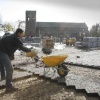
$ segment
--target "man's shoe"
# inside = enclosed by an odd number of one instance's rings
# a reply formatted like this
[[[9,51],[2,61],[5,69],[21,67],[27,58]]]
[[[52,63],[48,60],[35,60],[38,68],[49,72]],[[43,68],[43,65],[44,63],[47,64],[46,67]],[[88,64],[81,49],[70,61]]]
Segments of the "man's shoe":
[[[6,92],[13,92],[18,90],[18,88],[16,88],[13,86],[9,87],[6,87]]]

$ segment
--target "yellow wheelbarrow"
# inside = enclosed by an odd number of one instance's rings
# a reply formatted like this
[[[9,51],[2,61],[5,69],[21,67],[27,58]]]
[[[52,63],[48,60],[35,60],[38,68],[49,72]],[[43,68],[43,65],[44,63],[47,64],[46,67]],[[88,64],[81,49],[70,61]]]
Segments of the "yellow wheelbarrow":
[[[37,54],[38,52],[34,50],[30,52],[26,52],[26,57],[27,63],[30,59],[33,60],[34,58],[35,62],[38,62],[38,55]]]
[[[47,74],[49,71],[51,67],[52,67],[52,68],[54,71],[54,73],[57,69],[58,74],[62,77],[64,77],[68,74],[69,70],[65,64],[64,65],[64,60],[69,56],[67,55],[55,55],[51,56],[46,56],[42,58],[43,60],[44,65],[45,64],[44,70],[44,74]],[[47,69],[48,67],[48,71]],[[56,69],[56,70],[55,71],[55,69]]]

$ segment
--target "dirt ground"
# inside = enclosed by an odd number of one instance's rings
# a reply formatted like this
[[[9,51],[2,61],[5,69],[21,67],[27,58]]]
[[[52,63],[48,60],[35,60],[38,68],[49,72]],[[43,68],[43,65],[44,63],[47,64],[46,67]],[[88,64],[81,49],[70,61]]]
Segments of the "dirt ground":
[[[35,78],[37,77],[32,77],[30,78],[14,82],[14,87],[15,85],[18,89],[19,90],[11,93],[5,93],[5,89],[0,90],[0,100],[98,100],[97,98],[89,97],[84,93],[78,93],[76,92],[72,89],[68,89],[64,86],[63,85],[59,85],[56,83],[51,82],[46,80]]]

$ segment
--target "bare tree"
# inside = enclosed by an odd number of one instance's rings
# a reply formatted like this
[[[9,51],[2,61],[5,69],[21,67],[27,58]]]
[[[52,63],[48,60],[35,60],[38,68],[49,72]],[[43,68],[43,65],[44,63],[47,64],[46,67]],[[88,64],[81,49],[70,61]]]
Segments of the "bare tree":
[[[100,36],[100,23],[97,23],[95,26],[94,24],[90,30],[90,32],[89,32],[91,36],[95,36],[96,37]]]

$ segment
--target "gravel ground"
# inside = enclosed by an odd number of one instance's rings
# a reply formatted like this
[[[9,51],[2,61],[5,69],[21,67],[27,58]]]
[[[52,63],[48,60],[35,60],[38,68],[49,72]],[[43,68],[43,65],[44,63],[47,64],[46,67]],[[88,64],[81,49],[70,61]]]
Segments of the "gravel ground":
[[[66,89],[65,86],[59,85],[57,83],[53,83],[49,81],[39,79],[32,77],[34,78],[31,78],[24,80],[14,82],[14,86],[18,87],[19,90],[12,93],[5,93],[5,89],[0,90],[0,100],[98,100],[97,98],[89,97],[88,97],[83,93],[76,93],[74,90],[70,89]]]

